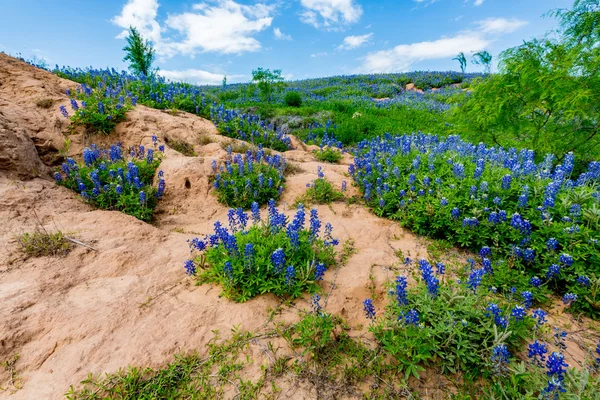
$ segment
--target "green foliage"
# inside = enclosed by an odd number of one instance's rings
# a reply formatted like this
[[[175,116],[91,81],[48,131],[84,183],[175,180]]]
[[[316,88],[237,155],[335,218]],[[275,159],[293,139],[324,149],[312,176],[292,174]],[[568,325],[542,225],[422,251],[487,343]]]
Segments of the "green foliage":
[[[193,146],[189,143],[182,141],[178,141],[172,140],[168,142],[169,147],[178,152],[188,157],[192,157],[196,156]]]
[[[127,44],[123,49],[126,53],[126,55],[122,61],[128,61],[130,64],[130,69],[135,75],[149,76],[152,72],[152,66],[155,56],[155,52],[152,45],[149,41],[144,39],[136,28],[130,26],[128,38],[126,38]]]
[[[326,147],[319,150],[315,151],[315,156],[317,160],[324,162],[334,163],[338,163],[342,159],[342,155],[341,151],[335,148],[330,147]]]
[[[296,203],[317,204],[328,204],[343,199],[344,197],[343,193],[335,189],[331,183],[323,176],[318,176],[308,188],[304,195],[296,199]],[[319,166],[319,171],[322,169]]]
[[[80,193],[84,200],[98,208],[110,210],[117,210],[133,216],[144,221],[150,221],[158,199],[164,190],[164,178],[159,180],[158,190],[152,186],[153,179],[160,162],[160,157],[154,157],[146,156],[142,150],[133,150],[136,156],[129,159],[118,157],[111,161],[105,153],[101,155],[100,151],[93,145],[91,149],[85,148],[84,153],[84,163],[76,164],[74,160],[68,158],[63,167],[66,177],[57,171],[54,176],[58,184]],[[85,159],[89,154],[95,154],[93,158]],[[112,146],[111,151],[119,146]]]
[[[74,126],[82,126],[90,133],[95,133],[110,134],[114,129],[118,123],[126,120],[126,113],[131,107],[131,99],[122,96],[118,97],[106,97],[103,91],[95,89],[93,90],[84,90],[78,93],[77,97],[82,100],[78,106],[76,100],[72,99],[71,102],[73,108],[77,107],[74,114],[70,118]]]
[[[230,207],[248,209],[254,201],[262,206],[272,199],[278,200],[285,186],[284,172],[286,167],[286,161],[280,157],[263,156],[263,150],[253,153],[249,151],[245,157],[238,155],[231,157],[214,177],[213,185],[217,194],[218,201]],[[217,171],[216,162],[213,162],[213,170]]]
[[[65,255],[70,250],[70,242],[61,231],[49,232],[41,226],[32,233],[27,233],[17,236],[17,240],[19,244],[21,251],[27,255],[33,257],[50,256]]]
[[[256,84],[260,92],[262,99],[268,103],[271,103],[272,97],[274,92],[278,91],[282,88],[284,79],[281,75],[282,70],[271,70],[262,68],[258,68],[252,71],[252,82]]]
[[[465,56],[464,52],[460,52],[453,60],[454,60],[458,61],[460,65],[461,71],[463,74],[465,73],[467,64],[467,60]]]
[[[473,54],[473,58],[472,60],[473,64],[484,66],[483,67],[486,74],[490,74],[491,73],[492,61],[492,55],[487,51],[483,51]]]
[[[437,295],[432,296],[424,282],[415,276],[419,284],[408,292],[408,304],[400,305],[394,299],[395,293],[390,296],[391,303],[386,307],[384,316],[377,319],[370,328],[386,354],[391,356],[392,364],[405,373],[407,378],[412,375],[418,378],[427,366],[433,365],[443,374],[451,375],[461,373],[472,379],[493,377],[493,369],[489,360],[493,346],[504,342],[511,350],[519,350],[527,339],[532,336],[534,323],[532,318],[526,318],[519,321],[508,317],[513,306],[519,304],[506,302],[499,305],[509,321],[508,326],[503,329],[496,325],[493,318],[486,309],[490,303],[497,300],[483,294],[477,293],[462,284],[458,284],[452,280],[445,281],[440,286]],[[416,325],[407,321],[406,317],[411,310],[418,312],[419,321]]]
[[[298,92],[294,91],[290,91],[285,94],[284,101],[285,104],[290,107],[300,107],[302,104],[302,98]]]
[[[317,283],[321,278],[325,268],[333,265],[335,261],[335,253],[332,240],[326,231],[323,240],[314,235],[314,231],[303,228],[304,208],[300,205],[294,221],[286,227],[282,222],[273,220],[274,204],[271,204],[269,223],[263,223],[254,219],[254,224],[247,229],[239,217],[239,211],[230,210],[230,225],[233,233],[225,235],[220,229],[216,229],[220,242],[207,248],[204,244],[197,246],[198,240],[192,242],[193,248],[202,249],[202,253],[193,260],[200,269],[198,276],[199,283],[212,282],[222,285],[224,296],[238,302],[244,302],[260,294],[273,293],[279,296],[299,297],[305,292],[314,292],[318,287]]]

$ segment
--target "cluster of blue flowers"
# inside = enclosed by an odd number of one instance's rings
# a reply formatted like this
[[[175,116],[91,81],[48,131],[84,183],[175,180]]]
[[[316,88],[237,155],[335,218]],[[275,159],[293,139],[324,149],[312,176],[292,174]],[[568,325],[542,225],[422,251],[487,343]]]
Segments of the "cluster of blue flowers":
[[[460,245],[474,249],[491,246],[497,248],[495,259],[510,257],[525,266],[531,277],[536,277],[535,283],[541,285],[536,276],[544,271],[547,280],[555,280],[550,287],[563,295],[568,292],[581,296],[589,285],[585,278],[576,281],[583,270],[593,270],[600,267],[592,255],[598,251],[597,242],[589,238],[599,235],[597,227],[585,223],[586,210],[600,205],[600,195],[597,191],[597,184],[600,180],[600,162],[591,162],[587,171],[577,177],[573,177],[573,155],[568,153],[560,164],[554,166],[554,158],[549,156],[539,163],[535,163],[535,154],[529,150],[506,149],[465,142],[457,136],[442,137],[418,133],[410,135],[394,136],[390,135],[361,142],[354,151],[355,159],[348,172],[363,191],[364,198],[379,215],[390,216],[418,232],[448,239]],[[568,198],[575,192],[588,194],[573,204],[555,200]],[[471,287],[477,288],[484,271],[473,271],[470,281]],[[591,309],[589,305],[577,302],[577,307]],[[492,258],[488,255],[485,270],[489,268]],[[569,249],[575,254],[566,254],[560,250]],[[546,247],[549,251],[535,251]],[[573,245],[582,242],[587,246]],[[593,266],[578,260],[585,260]]]

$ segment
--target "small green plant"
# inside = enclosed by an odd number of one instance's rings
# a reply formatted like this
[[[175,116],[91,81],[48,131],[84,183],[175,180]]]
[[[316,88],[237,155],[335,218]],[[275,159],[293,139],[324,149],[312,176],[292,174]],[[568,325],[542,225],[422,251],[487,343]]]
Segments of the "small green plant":
[[[174,150],[188,157],[192,157],[196,156],[196,154],[192,145],[186,142],[172,140],[168,142],[168,146],[172,148]]]
[[[251,204],[256,202],[260,205],[265,204],[271,199],[278,199],[283,191],[285,181],[284,172],[286,163],[284,158],[278,155],[267,157],[262,149],[254,153],[248,151],[245,156],[238,154],[233,155],[230,147],[228,147],[229,156],[224,165],[218,168],[216,160],[213,160],[212,167],[214,173],[213,186],[217,194],[218,201],[227,206],[246,209],[250,208]]]
[[[326,204],[343,199],[344,197],[343,193],[335,189],[331,183],[326,179],[321,167],[319,165],[318,170],[318,178],[314,180],[312,184],[307,184],[308,188],[304,195],[303,195],[296,200],[296,203],[317,204]]]
[[[131,147],[128,160],[123,155],[123,148],[119,144],[111,146],[109,151],[100,151],[95,144],[83,150],[83,163],[77,163],[73,158],[67,158],[66,162],[62,164],[61,171],[55,172],[54,177],[57,183],[80,193],[83,199],[101,209],[118,210],[144,221],[150,221],[155,207],[159,198],[164,194],[165,184],[162,171],[158,173],[158,184],[156,189],[152,185],[153,179],[160,162],[163,146],[158,146],[160,156],[156,157],[153,148],[145,149],[144,146]],[[156,144],[156,136],[152,139]]]
[[[290,91],[285,94],[284,98],[284,102],[287,106],[292,107],[300,107],[302,104],[302,99],[299,93],[295,91]]]
[[[46,98],[44,99],[40,99],[36,101],[36,105],[41,108],[45,109],[49,109],[54,104],[54,100],[50,98]]]
[[[342,152],[337,149],[330,147],[326,147],[319,150],[315,151],[315,156],[317,160],[324,162],[334,163],[338,163],[342,158]]]
[[[82,126],[86,129],[86,133],[95,133],[110,134],[114,129],[118,123],[126,120],[126,113],[130,108],[136,104],[137,98],[122,95],[106,96],[107,93],[113,94],[113,92],[96,89],[92,89],[83,84],[78,89],[77,98],[81,99],[79,104],[75,98],[70,98],[71,107],[74,112],[70,119],[73,123],[71,129],[78,126]],[[59,109],[65,118],[69,118],[68,110],[62,104]],[[67,95],[71,95],[71,91],[67,91]]]
[[[331,237],[333,227],[328,223],[321,238],[320,233],[321,224],[316,208],[310,211],[310,228],[305,229],[305,213],[303,205],[299,205],[294,218],[289,224],[284,214],[279,212],[272,199],[269,203],[269,221],[261,221],[259,208],[257,202],[252,205],[252,224],[249,226],[249,216],[241,209],[230,209],[228,214],[229,222],[229,230],[223,227],[220,222],[215,223],[215,234],[207,236],[204,240],[197,238],[189,241],[191,249],[199,253],[194,259],[185,261],[186,272],[191,275],[198,275],[198,282],[213,282],[222,285],[224,296],[238,302],[244,302],[260,294],[268,293],[295,298],[306,292],[314,292],[328,267],[335,263],[335,246],[339,242]]]
[[[70,242],[61,231],[49,232],[44,228],[40,226],[32,233],[25,233],[17,237],[18,242],[22,252],[31,257],[52,256],[57,256],[66,255],[70,248]]]
[[[14,393],[16,391],[22,388],[22,380],[16,368],[16,364],[19,359],[19,356],[16,352],[13,356],[6,360],[1,363],[2,366],[9,375],[8,384],[10,388],[6,389],[0,386],[0,391],[9,390]]]

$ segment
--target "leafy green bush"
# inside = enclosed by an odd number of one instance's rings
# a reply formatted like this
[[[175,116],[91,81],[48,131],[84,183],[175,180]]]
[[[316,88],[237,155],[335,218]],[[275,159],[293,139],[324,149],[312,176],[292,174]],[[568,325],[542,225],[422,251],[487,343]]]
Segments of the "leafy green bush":
[[[338,163],[342,158],[342,152],[337,149],[330,147],[326,147],[319,150],[315,151],[315,156],[319,161],[333,163]]]
[[[406,276],[399,276],[390,292],[391,303],[386,307],[384,315],[379,319],[370,300],[365,300],[365,312],[374,322],[370,328],[386,353],[393,357],[391,363],[408,376],[413,375],[418,378],[425,366],[433,364],[444,374],[463,373],[471,379],[489,378],[502,372],[503,365],[496,365],[492,356],[494,347],[505,346],[510,352],[521,351],[525,340],[532,337],[536,323],[533,317],[526,315],[530,304],[521,303],[521,297],[516,297],[511,301],[498,301],[485,289],[481,287],[480,274],[484,267],[472,270],[469,279],[463,284],[444,278],[444,267],[438,263],[436,273],[426,260],[419,260],[419,278],[415,272],[416,287],[408,289]]]
[[[285,95],[284,100],[284,102],[287,106],[292,107],[300,107],[302,104],[302,99],[299,93],[295,91],[288,91]]]
[[[318,204],[326,204],[343,199],[344,197],[343,193],[335,189],[331,183],[326,179],[321,167],[319,165],[318,170],[318,178],[314,180],[312,184],[307,184],[308,189],[307,189],[306,193],[296,200],[297,203]]]
[[[185,261],[185,269],[188,274],[196,275],[197,271],[196,266],[200,268],[198,278],[200,282],[214,282],[222,285],[224,295],[234,301],[243,302],[263,293],[273,293],[279,296],[297,297],[306,291],[313,292],[317,289],[317,282],[322,280],[326,268],[334,264],[335,255],[334,246],[338,244],[337,240],[332,238],[332,226],[327,224],[320,238],[321,223],[316,209],[310,210],[310,228],[305,229],[305,213],[303,205],[299,205],[294,218],[289,224],[286,217],[275,208],[275,200],[270,200],[269,205],[269,217],[267,222],[261,222],[259,206],[255,202],[252,206],[252,225],[248,226],[249,216],[241,209],[230,209],[228,215],[230,229],[224,228],[220,222],[215,223],[215,233],[202,240],[197,238],[189,241],[191,249],[201,253],[192,260]]]
[[[25,233],[17,237],[17,240],[22,251],[29,256],[35,257],[48,256],[64,255],[69,251],[70,245],[69,240],[65,238],[64,234],[60,231],[53,232],[49,232],[42,228],[38,228],[32,233]]]
[[[566,155],[562,163],[553,168],[551,155],[537,165],[532,151],[475,146],[454,136],[442,140],[436,136],[417,134],[378,139],[359,144],[359,153],[350,169],[357,184],[363,188],[365,200],[374,208],[376,213],[397,220],[417,233],[447,240],[457,245],[477,251],[484,246],[490,246],[496,259],[506,259],[500,267],[513,269],[504,282],[528,281],[535,276],[542,278],[544,285],[561,295],[572,293],[580,293],[579,300],[571,305],[572,310],[583,311],[596,318],[600,317],[597,294],[592,293],[593,287],[586,282],[592,275],[600,276],[600,262],[597,239],[600,226],[599,198],[596,189],[600,176],[600,163],[591,163],[588,171],[578,177],[572,174],[574,165],[573,154]]]
[[[158,175],[159,179],[157,189],[152,186],[153,179],[160,162],[160,156],[156,158],[154,149],[146,149],[142,146],[131,148],[129,160],[123,156],[123,150],[120,144],[112,145],[109,151],[100,151],[95,144],[83,150],[83,163],[77,163],[71,158],[67,158],[66,162],[62,164],[62,171],[55,172],[54,177],[57,183],[80,193],[83,199],[101,209],[118,210],[144,221],[150,221],[155,207],[159,198],[163,195],[165,188],[165,181],[161,170]],[[160,154],[162,154],[163,146],[159,146]]]
[[[75,98],[70,99],[71,104],[74,114],[70,118],[75,126],[83,126],[88,132],[108,134],[113,131],[117,123],[124,121],[126,118],[126,113],[131,107],[136,105],[137,98],[122,95],[116,96],[121,92],[117,90],[113,91],[109,88],[92,89],[83,83],[77,90],[77,98],[82,99],[79,104]],[[60,106],[60,110],[65,118],[69,117],[68,112],[64,106]],[[71,92],[67,89],[67,93],[70,97]],[[111,96],[112,92],[116,94]]]
[[[233,156],[229,147],[229,159],[219,169],[214,159],[211,167],[216,174],[213,181],[213,185],[216,191],[219,202],[231,207],[247,209],[256,201],[259,205],[265,204],[271,199],[278,199],[284,189],[286,162],[284,158],[278,155],[269,156],[265,154],[262,148],[255,152],[248,151],[244,157],[238,154]]]

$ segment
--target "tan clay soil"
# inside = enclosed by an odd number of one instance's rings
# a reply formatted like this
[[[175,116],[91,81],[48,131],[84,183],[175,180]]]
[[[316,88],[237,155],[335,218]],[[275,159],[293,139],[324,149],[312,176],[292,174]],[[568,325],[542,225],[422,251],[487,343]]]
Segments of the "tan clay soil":
[[[158,207],[155,224],[150,225],[119,212],[96,210],[82,201],[79,195],[54,183],[48,176],[64,143],[63,133],[68,124],[58,111],[59,105],[69,106],[65,89],[75,90],[76,85],[0,53],[0,258],[0,362],[18,353],[16,368],[24,386],[13,394],[0,391],[0,396],[15,399],[61,399],[71,384],[76,385],[90,373],[114,372],[129,365],[159,367],[171,361],[174,353],[200,351],[213,336],[212,331],[218,329],[225,338],[235,324],[243,330],[260,330],[267,321],[267,309],[281,303],[275,296],[264,295],[240,305],[220,297],[220,289],[209,285],[197,286],[184,274],[183,263],[190,255],[186,240],[210,232],[216,220],[226,221],[227,209],[216,201],[208,181],[212,159],[223,160],[226,154],[220,143],[232,141],[220,135],[212,123],[187,113],[173,114],[141,106],[134,108],[111,136],[92,138],[95,143],[106,146],[119,140],[125,145],[150,145],[152,135],[167,143],[166,156],[161,165],[167,181],[166,194]],[[363,206],[336,203],[317,207],[322,220],[333,223],[335,235],[342,241],[353,239],[357,252],[337,274],[331,269],[325,276],[325,287],[329,290],[333,279],[337,280],[325,310],[344,316],[351,326],[364,325],[356,334],[368,336],[361,302],[372,295],[367,288],[371,272],[377,284],[377,308],[383,307],[383,283],[398,274],[389,267],[398,264],[397,249],[413,258],[426,257],[424,242],[389,220],[376,217]],[[306,184],[316,178],[317,166],[322,165],[328,178],[338,187],[347,179],[350,195],[357,192],[346,173],[351,157],[346,155],[340,166],[315,162],[311,149],[295,140],[296,149],[283,155],[301,171],[288,177],[286,190],[278,205],[291,214],[293,201],[306,190]],[[38,223],[49,229],[59,229],[93,248],[76,245],[66,257],[26,258],[18,249],[15,235],[35,230]],[[284,391],[288,398],[316,398],[315,388],[290,383]],[[186,157],[168,147],[168,142],[176,140],[193,144],[197,157]],[[90,141],[83,133],[71,135],[70,155],[77,156]],[[45,109],[35,104],[40,99],[52,99],[52,107]],[[9,380],[3,368],[0,372],[0,388]],[[293,320],[296,314],[290,310],[283,317]],[[297,307],[308,308],[307,300],[300,300]]]

